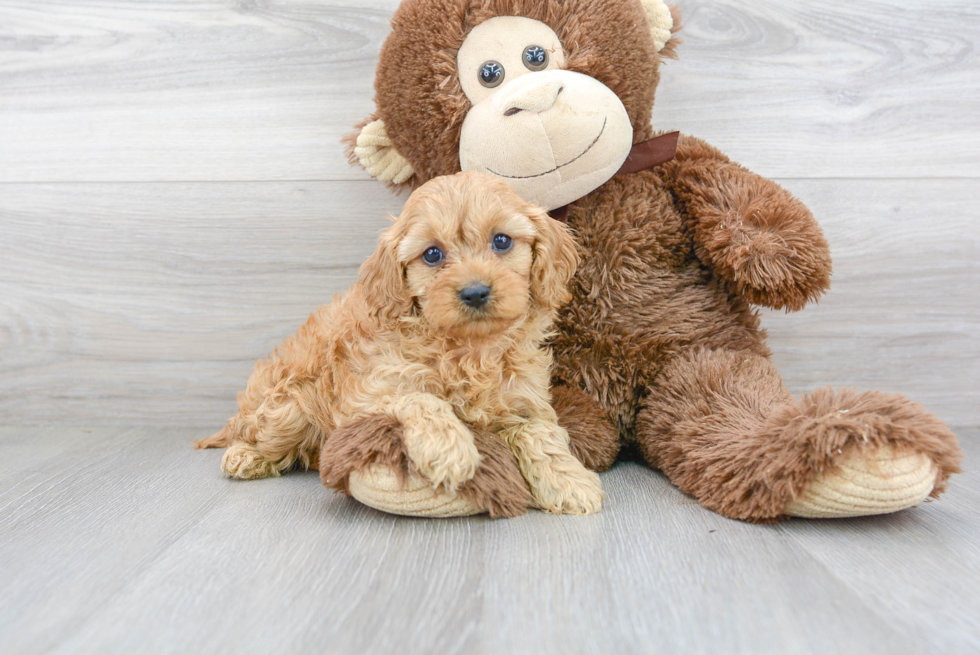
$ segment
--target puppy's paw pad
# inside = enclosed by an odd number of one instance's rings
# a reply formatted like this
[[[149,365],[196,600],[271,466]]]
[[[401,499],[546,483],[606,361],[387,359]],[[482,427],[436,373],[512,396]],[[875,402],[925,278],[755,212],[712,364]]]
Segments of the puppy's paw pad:
[[[272,477],[277,477],[281,474],[274,463],[268,460],[253,446],[245,444],[233,444],[224,453],[221,464],[221,471],[230,477],[245,480]]]

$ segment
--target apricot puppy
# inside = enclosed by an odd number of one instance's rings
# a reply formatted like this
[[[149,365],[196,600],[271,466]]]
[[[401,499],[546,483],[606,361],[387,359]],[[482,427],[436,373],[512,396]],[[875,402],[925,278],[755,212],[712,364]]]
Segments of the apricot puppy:
[[[362,267],[357,285],[319,310],[269,358],[258,363],[239,401],[239,411],[222,431],[197,443],[198,447],[227,446],[221,469],[229,476],[248,479],[276,476],[294,466],[315,466],[322,440],[350,420],[382,414],[401,424],[405,450],[415,471],[436,488],[452,494],[473,476],[480,459],[471,429],[490,430],[512,448],[537,506],[554,513],[585,514],[599,511],[603,497],[598,478],[570,454],[568,434],[559,426],[549,398],[550,352],[542,347],[558,307],[569,298],[566,285],[578,264],[574,243],[565,226],[520,198],[506,182],[489,174],[466,172],[431,180],[413,193],[393,225],[383,233],[377,250]]]

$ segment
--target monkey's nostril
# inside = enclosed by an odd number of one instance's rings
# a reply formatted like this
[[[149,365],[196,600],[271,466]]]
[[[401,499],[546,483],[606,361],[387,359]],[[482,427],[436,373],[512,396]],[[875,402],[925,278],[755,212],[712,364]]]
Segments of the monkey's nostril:
[[[477,309],[482,308],[489,300],[491,293],[491,289],[488,285],[481,283],[471,283],[458,292],[459,299],[466,305],[472,308]]]
[[[508,116],[506,117],[513,116],[523,110],[517,107],[513,107],[508,109],[504,112],[504,116]]]

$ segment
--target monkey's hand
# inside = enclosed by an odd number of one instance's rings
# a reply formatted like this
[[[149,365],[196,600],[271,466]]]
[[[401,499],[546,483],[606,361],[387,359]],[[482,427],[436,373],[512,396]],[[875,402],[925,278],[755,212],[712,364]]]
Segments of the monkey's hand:
[[[683,137],[678,148],[678,157],[670,167],[672,189],[692,230],[697,256],[748,302],[777,309],[798,310],[824,293],[830,285],[831,262],[828,244],[819,226],[805,205],[776,183],[753,173],[726,158],[713,148],[691,137]]]

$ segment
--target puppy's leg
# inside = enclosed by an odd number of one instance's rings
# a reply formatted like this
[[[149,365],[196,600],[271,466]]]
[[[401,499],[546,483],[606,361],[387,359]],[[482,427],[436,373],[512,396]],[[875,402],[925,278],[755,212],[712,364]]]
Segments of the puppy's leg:
[[[539,507],[553,513],[583,515],[599,512],[604,497],[598,476],[584,467],[570,452],[568,433],[553,420],[534,418],[504,432],[504,437],[517,457],[523,474]]]
[[[313,384],[284,384],[267,390],[265,396],[257,406],[239,414],[233,422],[238,428],[237,437],[229,447],[222,461],[222,470],[226,475],[242,479],[251,479],[265,477],[276,477],[297,464],[307,469],[315,465],[322,433],[313,422],[309,413],[304,410],[305,396],[315,393]]]
[[[473,435],[454,413],[451,405],[446,401],[427,393],[411,393],[387,398],[378,405],[382,412],[397,419],[403,425],[403,440],[409,458],[420,474],[436,488],[440,487],[452,495],[464,483],[473,478],[480,460],[480,456],[475,444]]]
[[[221,466],[222,471],[230,477],[241,479],[256,479],[270,477],[278,477],[280,472],[275,463],[265,457],[255,445],[239,442],[235,442],[229,446],[222,457]]]
[[[239,411],[222,431],[197,443],[198,447],[229,446],[220,466],[227,476],[242,479],[253,479],[278,476],[298,463],[305,468],[315,466],[322,433],[312,418],[310,409],[317,403],[317,380],[301,365],[306,361],[292,353],[291,362],[285,362],[278,351],[272,357],[257,364],[244,391],[238,397]],[[292,338],[284,344],[283,350],[287,352],[297,347]]]

